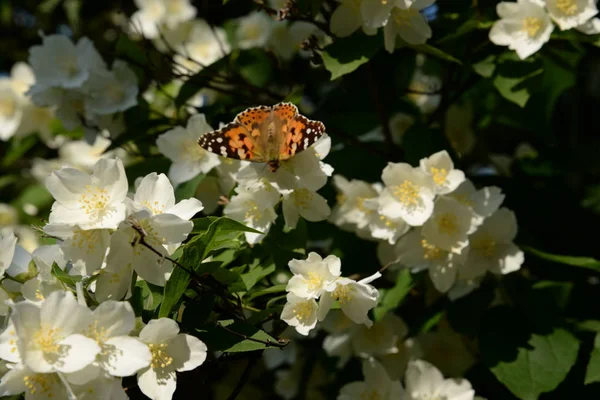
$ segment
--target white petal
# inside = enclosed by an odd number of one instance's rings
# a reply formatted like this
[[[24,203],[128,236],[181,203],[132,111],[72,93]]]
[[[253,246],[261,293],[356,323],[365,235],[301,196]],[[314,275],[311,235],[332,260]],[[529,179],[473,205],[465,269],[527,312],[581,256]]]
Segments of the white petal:
[[[146,367],[150,364],[152,357],[151,353],[147,345],[143,343],[138,339],[130,336],[113,337],[107,340],[104,347],[103,352],[107,352],[107,354],[100,354],[101,366],[111,375],[121,377],[132,375],[141,369]]]
[[[176,376],[174,371],[164,374],[162,372],[159,378],[155,370],[151,368],[149,368],[138,374],[138,380],[137,378],[138,385],[143,394],[144,394],[153,400],[171,400],[176,388]]]
[[[184,220],[190,220],[194,215],[203,210],[202,202],[195,198],[192,198],[183,200],[178,203],[173,207],[164,212],[175,215]]]
[[[207,346],[199,339],[190,335],[184,334],[179,334],[168,343],[168,352],[173,359],[174,366],[178,372],[190,371],[203,364],[206,359],[207,353]]]
[[[162,343],[167,342],[175,338],[179,333],[179,327],[176,322],[168,318],[152,319],[141,331],[139,337],[144,343]]]
[[[77,371],[92,363],[101,349],[95,341],[80,334],[74,334],[69,336],[60,342],[59,343],[60,346],[65,346],[65,350],[61,350],[60,357],[60,361],[54,364],[55,369],[60,372],[68,373]]]

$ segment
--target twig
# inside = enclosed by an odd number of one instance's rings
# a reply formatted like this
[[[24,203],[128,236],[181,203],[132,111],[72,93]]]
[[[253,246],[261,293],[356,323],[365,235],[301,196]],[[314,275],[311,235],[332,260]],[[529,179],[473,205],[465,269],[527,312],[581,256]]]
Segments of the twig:
[[[283,348],[288,345],[290,341],[287,339],[279,339],[275,342],[270,340],[265,340],[257,339],[235,331],[230,329],[223,325],[217,322],[217,326],[232,334],[236,336],[241,337],[247,340],[263,344],[268,347],[272,347]]]
[[[327,132],[340,137],[346,142],[350,144],[361,148],[367,151],[380,157],[384,157],[387,161],[391,159],[391,155],[383,152],[367,143],[360,140],[356,137],[352,135],[347,134],[344,132],[335,129],[327,128]]]
[[[254,366],[260,358],[263,352],[262,350],[257,352],[253,352],[253,353],[249,359],[247,364],[237,384],[227,400],[235,400],[240,393],[250,377]]]
[[[383,273],[386,270],[391,266],[401,261],[399,260],[401,259],[396,259],[390,262],[389,262],[383,266],[378,270],[379,273]],[[356,273],[351,275],[348,277],[350,279],[357,280],[360,278],[360,274]]]

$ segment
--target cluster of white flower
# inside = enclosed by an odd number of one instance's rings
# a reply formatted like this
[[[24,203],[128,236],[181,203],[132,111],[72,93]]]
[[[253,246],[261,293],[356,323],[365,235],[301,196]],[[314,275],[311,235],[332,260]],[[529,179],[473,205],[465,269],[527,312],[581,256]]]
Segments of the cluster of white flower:
[[[594,17],[598,12],[595,0],[518,0],[514,2],[500,2],[497,6],[497,14],[501,19],[494,24],[489,34],[490,40],[497,45],[506,46],[515,51],[521,59],[525,59],[539,50],[544,44],[550,40],[550,36],[554,29],[553,20],[561,30],[575,29],[587,35],[594,35],[600,33],[600,19]]]
[[[136,75],[123,61],[115,60],[110,70],[91,41],[84,37],[75,44],[66,36],[57,34],[43,37],[43,44],[34,46],[30,49],[29,61],[35,76],[35,82],[28,91],[32,102],[37,106],[53,108],[66,129],[72,130],[82,125],[89,129],[87,136],[91,143],[96,136],[98,129],[108,129],[111,135],[116,136],[123,131],[123,121],[119,117],[121,112],[137,104],[138,87]]]
[[[360,237],[384,240],[390,244],[380,246],[380,258],[416,270],[427,269],[435,287],[441,292],[448,292],[452,287],[466,285],[472,289],[487,272],[505,274],[518,270],[525,259],[523,254],[513,242],[517,232],[517,223],[514,214],[506,208],[499,208],[505,196],[495,187],[486,187],[478,191],[470,181],[466,180],[463,172],[454,168],[453,162],[445,150],[421,160],[420,166],[415,168],[405,163],[391,163],[382,171],[383,184],[371,184],[355,180],[349,181],[339,176],[334,176],[334,182],[339,190],[338,203],[332,214],[331,221],[343,228],[355,231]]]
[[[315,327],[318,321],[323,321],[336,302],[337,302],[343,313],[356,324],[363,324],[369,327],[373,324],[368,316],[368,312],[377,305],[379,293],[370,283],[382,275],[378,272],[359,281],[348,278],[341,277],[341,262],[338,257],[331,255],[324,259],[312,251],[306,260],[290,260],[289,265],[290,269],[294,276],[289,280],[286,289],[287,293],[287,302],[283,309],[281,319],[289,325],[294,327],[299,334],[306,335]]]
[[[340,37],[349,36],[360,28],[368,35],[374,35],[381,26],[384,30],[384,42],[386,50],[391,53],[395,50],[398,36],[404,42],[413,45],[423,44],[433,35],[427,20],[420,11],[433,4],[436,0],[340,0],[340,4],[331,17],[330,26],[331,32]]]
[[[445,379],[436,367],[423,360],[414,360],[409,363],[405,378],[405,389],[399,381],[395,381],[390,378],[382,365],[373,359],[363,361],[362,366],[364,381],[350,383],[342,387],[337,400],[346,400],[374,399],[389,400],[397,399],[418,400],[440,399],[455,400],[474,400],[475,393],[469,381],[462,379]]]
[[[44,141],[50,144],[52,143],[49,127],[49,123],[53,116],[53,111],[49,108],[43,107],[39,107],[33,104],[27,92],[35,82],[35,76],[30,66],[22,61],[13,65],[9,77],[4,77],[0,78],[0,140],[6,141],[15,136],[20,137],[34,133],[38,133]]]

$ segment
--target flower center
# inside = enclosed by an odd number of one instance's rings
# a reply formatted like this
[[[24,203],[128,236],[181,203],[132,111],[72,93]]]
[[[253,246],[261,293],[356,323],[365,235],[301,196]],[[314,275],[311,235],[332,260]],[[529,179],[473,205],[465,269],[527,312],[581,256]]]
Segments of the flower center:
[[[542,21],[540,18],[534,17],[528,17],[523,20],[523,24],[522,31],[525,31],[529,37],[533,38],[537,36],[538,33],[542,27]]]
[[[81,206],[87,215],[93,214],[97,214],[100,212],[105,210],[109,205],[110,198],[106,189],[101,189],[97,187],[91,187],[90,185],[86,185],[86,193],[81,194],[79,202]]]
[[[576,0],[557,0],[556,5],[559,10],[565,14],[570,16],[576,14],[578,11],[578,6]]]
[[[10,341],[9,339],[10,353],[14,353],[17,352],[17,338],[15,330],[12,330],[8,332],[11,337]]]
[[[295,190],[293,194],[294,198],[294,202],[298,208],[308,208],[313,198],[313,193],[311,192],[307,189],[297,189],[299,190]]]
[[[336,199],[337,203],[341,205],[342,204],[347,200],[347,196],[341,192],[337,194]]]
[[[85,247],[85,252],[88,254],[94,252],[95,248],[95,243],[98,239],[100,233],[95,230],[87,230],[75,229],[74,234],[72,238],[72,244],[73,246],[83,250]]]
[[[181,148],[183,158],[187,160],[199,161],[206,157],[206,151],[202,148],[193,140],[187,140],[182,143]]]
[[[402,184],[395,187],[394,194],[404,206],[417,206],[419,203],[419,187],[412,182],[407,180],[402,183]]]
[[[314,291],[322,287],[324,281],[323,277],[318,274],[314,272],[309,272],[308,275],[307,284],[310,291]]]
[[[386,217],[382,215],[379,216],[379,217],[381,221],[385,224],[386,227],[393,227],[394,225],[394,224],[391,220]]]
[[[395,25],[408,27],[412,26],[412,19],[419,13],[418,10],[411,8],[405,10],[397,8],[394,8],[392,12],[392,16],[396,24]]]
[[[374,211],[371,209],[367,208],[364,204],[365,200],[369,199],[366,197],[357,197],[356,200],[356,208],[361,211],[365,214],[370,214]]]
[[[103,347],[103,342],[104,344],[109,337],[107,329],[103,326],[99,326],[99,322],[100,321],[96,320],[89,325],[85,334],[88,337],[96,341],[100,347]]]
[[[473,203],[469,197],[465,194],[457,194],[453,193],[449,195],[462,204],[467,206],[472,207],[473,205]]]
[[[54,396],[52,389],[56,386],[60,384],[58,378],[55,374],[37,374],[33,375],[28,375],[23,378],[25,385],[30,394],[34,395],[37,394],[42,394],[46,398],[53,398]]]
[[[256,40],[261,37],[261,29],[259,25],[254,23],[247,26],[246,25],[245,34],[245,39]]]
[[[376,389],[372,390],[368,390],[361,393],[360,398],[362,400],[382,400],[383,398],[380,394]]]
[[[428,242],[427,240],[423,239],[421,241],[421,245],[423,249],[424,254],[423,258],[426,260],[436,260],[441,258],[443,253],[442,250]]]
[[[70,78],[76,75],[78,71],[78,66],[77,59],[74,57],[67,57],[69,58],[64,58],[59,61],[58,62],[59,66],[63,69],[67,76],[68,77]]]
[[[152,356],[151,365],[152,369],[165,368],[173,363],[173,358],[169,356],[167,352],[168,346],[165,342],[160,344],[148,344]]]
[[[171,1],[167,1],[167,14],[177,14],[183,11],[183,2],[180,0],[169,0]]]
[[[260,211],[256,202],[250,200],[245,203],[247,210],[245,214],[245,220],[254,221],[256,221],[262,218],[262,212]]]
[[[303,302],[295,305],[292,311],[298,321],[302,322],[308,320],[313,313],[313,309],[312,305],[308,302]]]
[[[486,257],[493,257],[496,251],[496,241],[490,238],[484,238],[473,243],[472,246],[473,248],[482,252]]]
[[[332,297],[336,300],[341,304],[344,304],[351,300],[352,296],[351,297],[350,289],[349,285],[344,285],[338,284],[335,289],[332,293]]]
[[[151,203],[149,201],[145,201],[141,203],[141,204],[146,207],[154,214],[162,214],[164,210],[165,206],[165,205],[160,203],[157,201],[155,201]]]
[[[437,218],[438,228],[440,233],[448,235],[454,235],[458,230],[458,223],[456,215],[447,213],[449,214],[444,214]]]
[[[10,117],[14,115],[16,111],[16,102],[11,99],[1,99],[0,102],[0,115],[4,117]]]
[[[446,177],[447,179],[448,172],[445,168],[441,168],[431,167],[430,170],[432,174],[433,180],[437,186],[442,185],[446,182]]]
[[[60,349],[60,345],[57,343],[63,338],[60,334],[60,330],[56,328],[52,328],[48,326],[42,326],[33,336],[33,341],[36,346],[40,350],[45,353],[57,353]]]

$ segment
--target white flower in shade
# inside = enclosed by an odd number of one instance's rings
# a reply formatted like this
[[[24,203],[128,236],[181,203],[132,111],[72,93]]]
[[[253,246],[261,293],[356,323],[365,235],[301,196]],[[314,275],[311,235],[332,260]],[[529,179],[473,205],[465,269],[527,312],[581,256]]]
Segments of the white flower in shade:
[[[434,154],[427,158],[420,159],[420,166],[424,173],[431,176],[434,182],[437,195],[438,194],[446,194],[455,190],[465,179],[465,174],[460,170],[454,169],[454,165],[447,151],[444,150]]]
[[[420,14],[420,10],[433,4],[435,0],[415,0],[413,4],[407,9],[396,7],[391,10],[391,15],[387,23],[384,28],[384,42],[385,48],[389,53],[393,53],[396,46],[396,42],[398,35],[402,41],[412,45],[424,44],[428,39],[432,37],[432,31],[424,15]]]
[[[0,232],[0,275],[4,275],[4,272],[8,269],[11,264],[15,252],[15,248],[18,240],[15,236],[12,230],[9,230],[5,232]]]
[[[154,38],[158,37],[162,27],[166,27],[170,29],[176,28],[181,23],[193,19],[197,12],[196,8],[191,4],[189,0],[135,0],[135,3],[139,10],[134,13],[131,18],[131,25],[133,30],[140,33],[147,38]]]
[[[198,138],[204,134],[213,130],[211,126],[206,122],[206,117],[202,114],[198,114],[193,116],[189,119],[186,127],[177,127],[166,132],[158,137],[156,143],[160,152],[172,161],[168,174],[172,182],[177,185],[193,178],[201,173],[205,174],[220,164],[219,156],[213,153],[207,151],[198,145]]]
[[[13,322],[9,319],[7,324],[4,330],[0,335],[0,358],[8,362],[17,364],[21,363],[21,358],[18,347],[18,338]]]
[[[266,234],[277,217],[274,207],[279,200],[280,196],[276,189],[268,185],[263,189],[253,191],[241,188],[236,188],[236,193],[230,200],[223,211],[224,215],[240,222],[250,227]],[[248,243],[255,244],[259,242],[263,239],[264,235],[250,232],[246,232],[245,236]]]
[[[483,275],[488,271],[497,274],[507,274],[519,270],[524,260],[524,254],[513,242],[517,232],[517,223],[516,218],[513,212],[505,208],[501,208],[489,217],[485,219],[482,225],[470,237],[470,243],[469,254],[464,266],[459,273],[459,278],[463,280],[473,279]]]
[[[379,293],[377,289],[371,285],[368,284],[382,275],[378,272],[370,276],[359,281],[347,278],[338,278],[335,282],[335,289],[324,293],[320,299],[318,312],[320,321],[324,320],[327,314],[333,305],[334,300],[338,302],[343,313],[354,322],[358,324],[364,324],[368,327],[371,327],[373,323],[368,316],[368,312],[377,305]]]
[[[424,72],[421,68],[417,68],[409,84],[409,92],[406,96],[417,106],[422,113],[427,114],[431,113],[438,108],[441,102],[441,94],[442,82],[440,77],[436,75],[430,75]],[[419,63],[419,56],[422,54],[417,54],[417,60]]]
[[[74,397],[78,400],[127,400],[129,399],[122,385],[121,379],[117,379],[109,377],[101,376],[91,381],[80,385],[70,382],[69,385]]]
[[[175,69],[180,72],[185,73],[194,73],[226,56],[231,50],[225,31],[221,28],[217,27],[212,28],[203,20],[199,19],[195,19],[187,39],[182,45],[178,46],[177,53],[174,58],[176,64]]]
[[[456,103],[452,104],[448,109],[445,116],[444,125],[444,133],[452,147],[459,156],[463,156],[468,154],[472,151],[476,141],[473,127],[474,123],[474,113],[472,103],[463,103],[465,104]]]
[[[393,400],[405,398],[405,393],[401,383],[398,381],[392,381],[385,369],[380,363],[373,358],[362,361],[362,368],[364,381],[358,382],[351,382],[342,387],[336,400],[355,400],[370,399]]]
[[[289,325],[295,328],[298,333],[306,336],[316,325],[318,320],[319,306],[314,298],[306,298],[300,297],[291,292],[287,294],[287,301],[284,307],[280,318]]]
[[[127,162],[127,153],[122,149],[118,149],[106,151],[111,144],[110,140],[101,135],[97,135],[92,145],[83,140],[70,141],[65,143],[58,149],[59,157],[63,164],[85,172],[92,172],[96,162],[102,158],[113,158],[117,157],[122,160],[125,165]]]
[[[370,29],[376,29],[385,26],[388,22],[393,8],[404,3],[404,0],[363,0],[360,4],[360,10],[362,17],[362,23]]]
[[[390,117],[389,126],[392,137],[393,142],[398,145],[401,145],[404,136],[407,131],[413,126],[416,121],[415,117],[413,115],[400,112],[395,114]]]
[[[524,59],[535,53],[549,40],[554,27],[550,18],[544,7],[534,0],[518,0],[518,2],[500,2],[497,6],[496,10],[501,19],[495,22],[489,33],[489,38],[494,44],[502,46],[508,46],[510,50],[515,50],[520,58]],[[557,0],[562,3],[565,0]],[[566,0],[567,3],[572,0]],[[583,19],[581,23],[586,22]]]
[[[59,268],[64,270],[67,262],[62,251],[58,245],[46,245],[38,248],[26,259],[27,264],[22,266],[20,269],[14,272],[17,279],[26,280],[21,287],[21,292],[24,298],[34,303],[38,303],[44,301],[53,291],[64,291],[64,285],[52,275],[52,266],[56,263]],[[28,278],[32,273],[31,260],[36,268],[37,275],[32,278]]]
[[[207,355],[207,348],[205,344],[195,337],[179,333],[179,327],[175,321],[167,318],[162,318],[155,320],[151,320],[142,330],[139,335],[139,339],[148,345],[152,356],[150,366],[138,372],[137,381],[142,392],[153,400],[170,400],[176,388],[176,372],[183,372],[192,370],[204,363]]]
[[[462,379],[445,379],[438,369],[428,362],[421,360],[414,360],[409,363],[405,378],[405,384],[407,399],[412,400],[428,400],[434,398],[441,398],[449,400],[473,400],[475,393],[469,381]]]
[[[591,19],[581,25],[575,27],[576,30],[585,34],[590,35],[595,35],[600,33],[600,18],[591,18]]]
[[[463,376],[477,361],[475,355],[470,348],[471,343],[462,335],[457,333],[447,326],[441,323],[435,331],[429,331],[419,335],[415,338],[423,354],[419,358],[429,362],[436,366],[444,375],[453,376]]]
[[[434,245],[428,241],[422,236],[421,229],[417,228],[404,236],[395,245],[394,250],[398,263],[416,271],[426,268],[435,287],[439,291],[445,293],[455,284],[459,268],[463,265],[467,253],[466,249],[457,254],[446,251]]]
[[[33,371],[23,364],[12,364],[10,369],[2,378],[0,382],[0,396],[9,396],[18,395],[24,393],[25,400],[65,399],[72,398],[67,387],[57,373],[38,373]]]
[[[41,373],[58,372],[70,373],[81,370],[92,362],[100,351],[100,347],[95,341],[80,334],[82,328],[87,322],[87,308],[79,304],[71,292],[55,291],[50,294],[40,306],[27,302],[21,302],[13,305],[12,319],[18,339],[18,349],[24,364],[33,371]]]
[[[312,35],[318,33],[318,28],[316,28],[314,24],[303,21],[297,21],[290,23],[286,21],[276,21],[273,26],[269,43],[269,48],[280,58],[285,61],[291,60],[297,53],[301,52],[301,46],[302,42]]]
[[[358,230],[356,234],[360,237],[366,238],[364,233],[368,231],[371,237],[376,239],[385,240],[392,245],[411,228],[402,217],[394,218],[389,218],[377,212],[380,206],[380,198],[378,198],[365,200],[364,205],[368,210],[370,208],[373,212],[369,214],[369,222],[365,230]]]
[[[235,33],[238,47],[242,49],[247,49],[255,47],[264,47],[267,43],[270,37],[273,21],[266,13],[257,11],[238,19],[238,25]]]
[[[83,275],[90,275],[101,267],[105,258],[110,241],[110,231],[107,229],[99,229],[83,230],[74,225],[54,224],[49,224],[44,227],[44,232],[50,235],[63,239],[60,247],[64,254],[65,259],[69,260],[74,264],[78,266]]]
[[[308,189],[297,189],[283,196],[282,207],[285,220],[287,226],[292,228],[296,227],[299,217],[301,216],[308,221],[315,222],[325,220],[330,215],[331,210],[327,204],[327,200],[317,193],[313,192]]]
[[[332,33],[339,37],[348,37],[362,26],[365,33],[370,35],[375,34],[376,30],[377,29],[364,24],[363,23],[361,8],[362,0],[340,0],[340,4],[332,14],[330,22],[330,28]]]
[[[67,36],[57,34],[44,36],[42,45],[33,46],[30,50],[29,62],[34,72],[36,79],[35,87],[46,87],[79,88],[89,78],[91,70],[105,68],[106,66],[100,55],[95,48],[93,43],[87,38],[81,38],[76,45]]]
[[[370,327],[363,325],[359,326],[353,335],[352,344],[354,354],[364,357],[373,356],[383,356],[391,354],[396,354],[401,351],[400,347],[403,340],[408,334],[408,328],[401,318],[392,313],[387,313],[383,319],[375,323]]]
[[[334,224],[343,228],[358,229],[362,229],[367,226],[373,213],[377,214],[377,211],[365,206],[365,201],[369,199],[377,198],[381,189],[381,185],[373,185],[360,180],[348,180],[344,177],[340,175],[333,175],[333,182],[338,192],[337,199],[337,203],[333,210],[329,219]]]
[[[403,218],[409,225],[416,226],[422,225],[432,214],[434,206],[434,192],[435,188],[433,180],[430,176],[424,174],[420,168],[414,168],[405,163],[389,163],[384,169],[382,173],[382,179],[385,185],[385,189],[382,192],[379,199],[380,204],[379,211],[381,214],[391,219]]]
[[[24,105],[22,100],[17,92],[13,88],[10,80],[5,78],[6,79],[0,79],[0,140],[6,141],[12,137],[17,131],[21,123],[23,115],[23,109]]]
[[[132,375],[141,369],[146,367],[150,364],[152,357],[151,353],[147,345],[143,343],[137,338],[128,335],[135,327],[135,314],[130,304],[126,302],[119,302],[110,300],[101,303],[95,310],[89,311],[88,324],[81,327],[83,334],[97,343],[101,350],[95,359],[94,363],[79,373],[75,373],[82,382],[78,382],[72,375],[69,380],[74,383],[83,383],[99,377],[102,370],[111,376],[120,377]]]
[[[557,24],[561,30],[566,30],[577,27],[584,24],[598,13],[598,11],[595,0],[546,0],[545,5],[548,12],[552,18]]]
[[[95,165],[91,175],[72,168],[63,168],[50,174],[46,181],[46,186],[55,199],[49,218],[50,223],[68,224],[77,225],[82,229],[114,229],[125,219],[127,210],[124,202],[127,194],[128,184],[123,165],[120,159],[113,160],[101,159]]]
[[[90,77],[83,85],[82,90],[85,94],[85,110],[90,115],[101,115],[112,114],[126,110],[136,105],[138,92],[137,78],[135,74],[126,63],[117,59],[114,63],[111,71],[104,69],[96,69],[91,72]]]
[[[312,298],[317,299],[324,291],[331,291],[335,289],[335,280],[341,276],[341,262],[338,257],[331,255],[324,259],[316,253],[310,252],[306,260],[301,260],[293,259],[288,264],[291,271],[294,275],[288,282],[285,290],[303,298]]]
[[[423,224],[421,232],[424,238],[433,245],[444,250],[459,254],[469,243],[468,234],[472,233],[473,229],[473,213],[470,208],[462,204],[458,201],[450,197],[438,197],[435,204],[433,213],[429,220]]]
[[[480,225],[486,217],[488,217],[498,210],[505,197],[500,188],[494,186],[490,186],[477,190],[470,180],[465,180],[459,185],[457,189],[448,195],[448,197],[452,197],[470,208],[474,214],[473,227]]]

